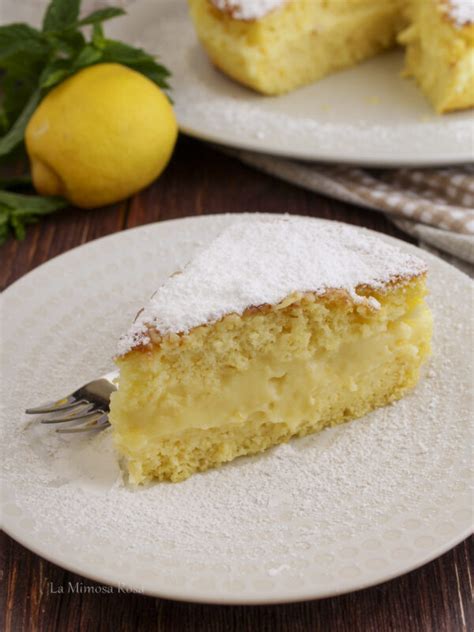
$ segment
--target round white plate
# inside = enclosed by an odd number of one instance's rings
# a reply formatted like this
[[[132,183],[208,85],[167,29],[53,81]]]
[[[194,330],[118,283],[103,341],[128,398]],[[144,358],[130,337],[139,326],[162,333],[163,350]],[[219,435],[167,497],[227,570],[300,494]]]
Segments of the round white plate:
[[[10,535],[35,552],[64,567],[98,581],[175,599],[222,603],[267,603],[325,597],[365,587],[404,573],[436,557],[466,537],[471,529],[470,496],[470,386],[471,366],[470,279],[446,263],[401,241],[400,248],[423,256],[430,266],[431,304],[435,315],[434,354],[426,375],[414,392],[403,400],[354,422],[281,446],[256,457],[244,458],[176,484],[155,484],[143,489],[126,488],[112,447],[110,430],[89,436],[59,435],[22,414],[26,407],[60,396],[111,368],[117,339],[158,284],[232,221],[252,221],[256,216],[222,215],[183,219],[144,226],[94,241],[57,257],[26,275],[4,293],[3,339],[4,347],[2,444],[3,448],[3,526]]]
[[[202,139],[229,146],[306,160],[340,162],[379,167],[448,164],[460,164],[474,160],[474,117],[471,111],[438,116],[413,82],[400,78],[404,54],[400,51],[389,52],[349,70],[335,74],[316,83],[280,97],[263,97],[239,85],[213,67],[199,44],[184,0],[123,0],[128,15],[108,22],[105,27],[107,35],[140,46],[157,55],[172,71],[172,95],[180,127],[183,132]],[[36,25],[40,24],[46,0],[4,0],[0,14],[0,22],[26,21]]]
[[[168,0],[139,0],[127,6],[128,16],[111,21],[107,32],[116,37],[140,46],[159,55],[172,72],[173,97],[180,126],[183,131],[196,137],[235,147],[308,160],[316,160],[378,166],[451,164],[467,162],[474,159],[474,120],[472,112],[455,113],[442,117],[437,115],[413,82],[400,77],[403,66],[403,53],[399,51],[389,53],[284,96],[270,98],[261,96],[239,85],[214,68],[199,44],[184,1]]]

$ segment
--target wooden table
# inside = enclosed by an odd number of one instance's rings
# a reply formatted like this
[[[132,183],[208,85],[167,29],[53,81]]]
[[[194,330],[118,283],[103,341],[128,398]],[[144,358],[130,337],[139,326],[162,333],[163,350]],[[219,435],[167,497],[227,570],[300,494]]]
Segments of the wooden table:
[[[373,588],[335,598],[289,605],[242,607],[195,605],[131,594],[97,594],[67,592],[68,583],[82,582],[85,587],[95,583],[66,571],[28,551],[6,535],[1,534],[1,546],[3,582],[0,599],[0,630],[5,632],[64,631],[112,631],[142,632],[149,630],[257,631],[368,632],[452,632],[474,630],[471,573],[473,546],[468,540],[435,561],[402,577]],[[130,200],[107,208],[91,212],[72,209],[44,219],[40,224],[30,227],[25,242],[11,240],[1,248],[0,287],[4,288],[43,262],[78,245],[102,236],[146,223],[198,214],[251,211],[270,212],[288,212],[341,220],[405,238],[383,215],[329,199],[286,184],[253,170],[201,143],[182,138],[167,170],[157,182]],[[64,586],[65,593],[61,595],[51,591],[50,587]]]

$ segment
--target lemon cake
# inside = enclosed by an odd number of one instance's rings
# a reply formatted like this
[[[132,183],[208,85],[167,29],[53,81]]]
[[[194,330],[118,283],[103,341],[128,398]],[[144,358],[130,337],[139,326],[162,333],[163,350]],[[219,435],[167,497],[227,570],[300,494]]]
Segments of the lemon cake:
[[[199,38],[213,64],[234,79],[266,95],[278,95],[317,80],[335,71],[349,67],[394,46],[398,42],[407,46],[406,75],[414,76],[439,113],[474,106],[474,69],[473,56],[474,2],[470,0],[189,0],[190,12]]]
[[[406,46],[406,61],[405,74],[414,78],[439,113],[468,108],[474,106],[474,0],[463,0],[456,2],[445,0],[406,0],[406,15],[409,26],[399,35],[399,42]]]
[[[295,436],[301,436],[360,416],[403,396],[418,380],[420,367],[430,352],[431,314],[425,303],[426,264],[377,238],[347,225],[296,218],[270,221],[256,220],[232,224],[180,272],[171,276],[157,291],[120,342],[117,363],[120,369],[119,390],[112,396],[110,417],[116,448],[125,461],[131,483],[140,484],[154,479],[176,481],[244,455],[255,454]]]

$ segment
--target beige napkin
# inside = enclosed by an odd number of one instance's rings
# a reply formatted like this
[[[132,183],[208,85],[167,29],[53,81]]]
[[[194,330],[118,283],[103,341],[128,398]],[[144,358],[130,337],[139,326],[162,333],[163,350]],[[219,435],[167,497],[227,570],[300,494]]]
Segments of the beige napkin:
[[[471,275],[474,271],[474,169],[472,165],[449,168],[375,170],[346,166],[333,166],[301,162],[252,152],[236,150],[224,150],[245,163],[294,184],[334,198],[384,212],[399,228],[417,239],[420,246],[441,256]]]

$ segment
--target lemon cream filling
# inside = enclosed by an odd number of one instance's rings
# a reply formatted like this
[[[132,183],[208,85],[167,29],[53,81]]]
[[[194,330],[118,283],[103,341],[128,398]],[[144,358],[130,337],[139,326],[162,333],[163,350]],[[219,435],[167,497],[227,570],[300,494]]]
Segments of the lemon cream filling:
[[[152,354],[138,350],[120,363],[121,385],[113,403],[119,409],[113,418],[119,451],[127,457],[129,467],[136,478],[158,476],[167,471],[177,480],[188,475],[186,462],[170,469],[166,465],[166,444],[180,442],[189,430],[207,431],[228,426],[244,442],[250,424],[254,435],[260,426],[271,424],[283,426],[288,437],[352,418],[399,397],[417,382],[419,368],[429,351],[432,316],[422,300],[424,279],[417,279],[407,286],[392,289],[379,298],[381,306],[378,310],[367,306],[358,306],[343,296],[316,300],[310,294],[281,309],[275,308],[262,314],[225,318],[210,333],[205,327],[181,345],[178,354],[171,354],[167,344]],[[252,451],[259,451],[272,445],[272,440],[264,432]],[[199,453],[198,470],[209,464],[205,453]],[[150,468],[143,470],[143,462],[148,463]],[[219,447],[225,447],[225,441],[220,441]]]

